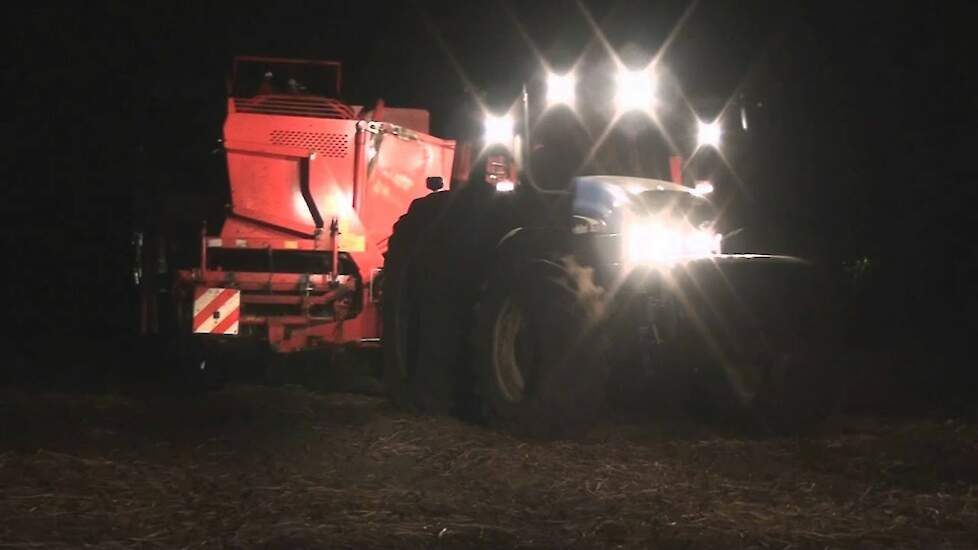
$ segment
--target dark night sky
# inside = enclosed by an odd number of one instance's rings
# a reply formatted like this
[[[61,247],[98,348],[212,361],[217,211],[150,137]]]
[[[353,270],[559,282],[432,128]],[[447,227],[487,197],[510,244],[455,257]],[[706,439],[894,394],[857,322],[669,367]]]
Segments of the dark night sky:
[[[550,62],[564,67],[595,46],[593,34],[575,2],[318,2],[265,3],[253,8],[243,3],[102,2],[31,8],[12,34],[14,65],[5,77],[17,97],[17,111],[4,123],[15,146],[6,207],[20,223],[7,232],[8,248],[22,259],[20,283],[7,288],[15,299],[33,283],[52,279],[39,299],[58,306],[24,317],[91,331],[119,331],[129,324],[124,298],[111,307],[91,296],[126,293],[126,239],[141,214],[132,207],[136,197],[177,191],[205,194],[223,192],[220,158],[211,155],[224,115],[224,75],[234,54],[340,59],[346,64],[344,94],[350,103],[371,103],[380,95],[391,105],[427,107],[432,113],[436,132],[451,137],[465,127],[467,91],[457,67],[495,103],[513,100],[521,82],[541,70],[514,21],[518,21]],[[976,311],[974,214],[977,181],[972,152],[978,148],[975,9],[952,3],[704,2],[697,3],[662,60],[691,94],[726,97],[739,86],[765,104],[763,124],[735,168],[747,182],[766,223],[782,228],[788,246],[836,261],[867,255],[881,260],[893,300],[915,299],[928,304],[915,311],[952,316],[956,323],[971,323],[964,311]],[[686,2],[584,2],[617,51],[639,57],[655,52],[689,6]],[[44,242],[43,253],[30,243]]]

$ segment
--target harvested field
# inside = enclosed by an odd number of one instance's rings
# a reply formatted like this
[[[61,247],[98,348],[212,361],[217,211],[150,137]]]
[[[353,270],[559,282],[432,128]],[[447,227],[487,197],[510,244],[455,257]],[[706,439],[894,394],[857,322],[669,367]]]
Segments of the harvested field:
[[[50,394],[8,390],[0,395],[0,548],[210,548],[427,548],[436,547],[539,548],[978,548],[978,428],[973,423],[941,418],[914,421],[853,417],[832,420],[822,432],[801,438],[747,438],[690,422],[607,422],[581,441],[524,441],[452,419],[420,417],[394,411],[383,399],[349,394],[322,395],[297,387],[239,386],[197,396]]]

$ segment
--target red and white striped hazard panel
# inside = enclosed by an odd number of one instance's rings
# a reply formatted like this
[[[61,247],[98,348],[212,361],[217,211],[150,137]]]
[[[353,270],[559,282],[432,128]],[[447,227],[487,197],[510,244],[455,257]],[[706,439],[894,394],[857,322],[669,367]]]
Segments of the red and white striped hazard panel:
[[[239,331],[240,301],[240,291],[235,289],[213,288],[198,289],[194,302],[193,333],[199,333],[233,335],[237,335]]]

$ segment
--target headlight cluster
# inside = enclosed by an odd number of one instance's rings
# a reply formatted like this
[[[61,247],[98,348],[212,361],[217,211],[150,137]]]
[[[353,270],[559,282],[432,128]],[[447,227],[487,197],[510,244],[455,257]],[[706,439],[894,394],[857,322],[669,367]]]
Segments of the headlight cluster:
[[[720,253],[721,245],[721,236],[711,230],[687,228],[685,229],[656,222],[637,221],[627,225],[624,232],[624,252],[626,261],[633,264],[670,265],[687,260],[705,258]]]

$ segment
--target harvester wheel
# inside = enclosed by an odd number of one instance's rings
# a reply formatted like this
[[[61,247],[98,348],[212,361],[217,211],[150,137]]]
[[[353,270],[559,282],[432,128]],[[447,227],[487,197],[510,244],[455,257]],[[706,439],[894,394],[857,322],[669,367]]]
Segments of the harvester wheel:
[[[434,193],[414,201],[409,209],[394,226],[385,257],[383,285],[383,379],[386,393],[398,406],[432,412],[450,412],[452,390],[450,357],[439,348],[451,343],[442,341],[453,333],[450,315],[445,314],[444,299],[423,276],[425,272],[439,269],[434,264],[447,264],[447,253],[432,245],[430,237],[437,231],[437,225],[449,198],[449,193]]]
[[[489,279],[478,307],[474,338],[476,376],[488,421],[505,429],[539,437],[559,437],[572,435],[587,428],[595,418],[603,402],[608,369],[605,353],[605,339],[600,326],[604,315],[601,289],[594,284],[591,270],[580,266],[570,258],[558,260],[533,259],[510,262]]]

